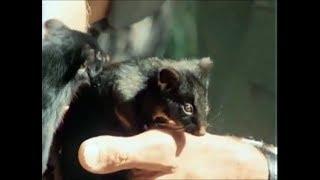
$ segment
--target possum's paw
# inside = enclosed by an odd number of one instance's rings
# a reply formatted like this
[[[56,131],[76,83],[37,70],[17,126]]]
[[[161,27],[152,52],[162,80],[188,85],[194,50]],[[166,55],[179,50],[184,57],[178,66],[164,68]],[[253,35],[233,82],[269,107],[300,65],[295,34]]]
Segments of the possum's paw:
[[[89,76],[92,78],[94,77],[102,71],[104,63],[109,60],[108,59],[107,57],[102,51],[93,49],[88,45],[85,45],[83,49],[83,56],[85,57],[85,61],[84,64],[87,70]]]
[[[82,84],[86,84],[90,85],[90,79],[85,67],[83,67],[79,69],[78,70],[75,76],[75,81],[77,82],[81,85]]]

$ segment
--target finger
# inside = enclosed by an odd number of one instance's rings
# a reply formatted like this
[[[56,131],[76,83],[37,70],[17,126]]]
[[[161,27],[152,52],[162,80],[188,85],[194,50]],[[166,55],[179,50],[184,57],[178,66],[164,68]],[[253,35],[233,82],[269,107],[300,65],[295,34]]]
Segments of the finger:
[[[78,156],[81,166],[88,171],[97,174],[105,174],[126,169],[134,169],[132,168],[143,169],[153,171],[169,171],[175,168],[175,157],[176,147],[174,139],[169,134],[156,130],[151,130],[135,136],[129,137],[100,136],[89,139],[82,143],[79,149]]]

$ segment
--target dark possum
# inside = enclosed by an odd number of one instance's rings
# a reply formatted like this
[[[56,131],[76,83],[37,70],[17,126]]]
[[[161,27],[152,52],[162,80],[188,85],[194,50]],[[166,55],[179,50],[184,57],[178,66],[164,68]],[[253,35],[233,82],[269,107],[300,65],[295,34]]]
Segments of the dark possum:
[[[80,165],[77,158],[78,148],[83,141],[89,138],[96,136],[109,134],[110,135],[127,136],[137,134],[151,128],[168,128],[174,130],[183,130],[196,135],[203,135],[205,131],[207,116],[209,110],[208,103],[208,89],[209,81],[208,74],[213,62],[208,58],[189,60],[174,61],[168,60],[162,60],[155,58],[127,61],[107,65],[100,74],[91,80],[92,86],[81,89],[77,99],[73,101],[64,120],[63,132],[61,138],[61,151],[60,155],[61,169],[63,175],[63,179],[125,179],[129,177],[131,171],[119,172],[107,175],[96,175],[86,172]]]
[[[80,86],[84,84],[89,84],[89,79],[99,73],[102,69],[102,65],[105,59],[100,51],[94,38],[91,37],[87,34],[72,30],[67,27],[61,22],[57,20],[52,19],[45,22],[46,33],[42,43],[42,123],[42,174],[46,169],[49,156],[50,148],[52,144],[53,137],[62,120],[64,112],[63,107],[69,105],[75,93]],[[86,67],[81,68],[82,64]]]

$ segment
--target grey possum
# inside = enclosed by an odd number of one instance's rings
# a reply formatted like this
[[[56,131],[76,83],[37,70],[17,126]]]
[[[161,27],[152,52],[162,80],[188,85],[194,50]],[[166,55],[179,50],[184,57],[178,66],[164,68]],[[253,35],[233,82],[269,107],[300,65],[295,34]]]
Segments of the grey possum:
[[[180,131],[185,131],[199,136],[205,133],[207,117],[209,111],[208,100],[209,72],[212,65],[210,58],[174,61],[172,60],[162,60],[155,57],[146,59],[109,63],[98,75],[91,79],[91,86],[81,88],[78,95],[77,99],[71,103],[69,110],[65,116],[60,139],[61,143],[61,151],[59,157],[63,179],[125,179],[130,178],[130,171],[121,171],[116,173],[105,175],[95,175],[85,171],[78,162],[77,156],[78,148],[83,141],[94,136],[107,135],[128,136],[137,134],[152,128],[162,128]]]
[[[99,48],[95,39],[88,34],[76,31],[70,29],[61,22],[52,18],[51,20],[46,21],[45,25],[46,33],[42,43],[42,174],[45,172],[54,135],[62,120],[64,112],[64,107],[69,105],[79,87],[82,85],[90,83],[90,78],[93,77],[101,71],[105,58],[103,53]]]

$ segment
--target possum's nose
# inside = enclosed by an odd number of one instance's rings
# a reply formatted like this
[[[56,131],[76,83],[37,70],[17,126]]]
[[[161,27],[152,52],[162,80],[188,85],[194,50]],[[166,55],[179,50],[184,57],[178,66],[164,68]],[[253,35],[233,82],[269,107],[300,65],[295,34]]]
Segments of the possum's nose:
[[[200,136],[202,136],[206,134],[206,127],[205,126],[201,126],[199,130],[196,131],[195,135]]]
[[[202,136],[206,134],[206,126],[199,125],[197,124],[191,123],[185,127],[185,131],[192,134],[196,136]]]
[[[194,135],[198,136],[202,136],[205,135],[207,127],[207,122],[205,121],[194,120],[193,122],[196,126],[194,133]]]

